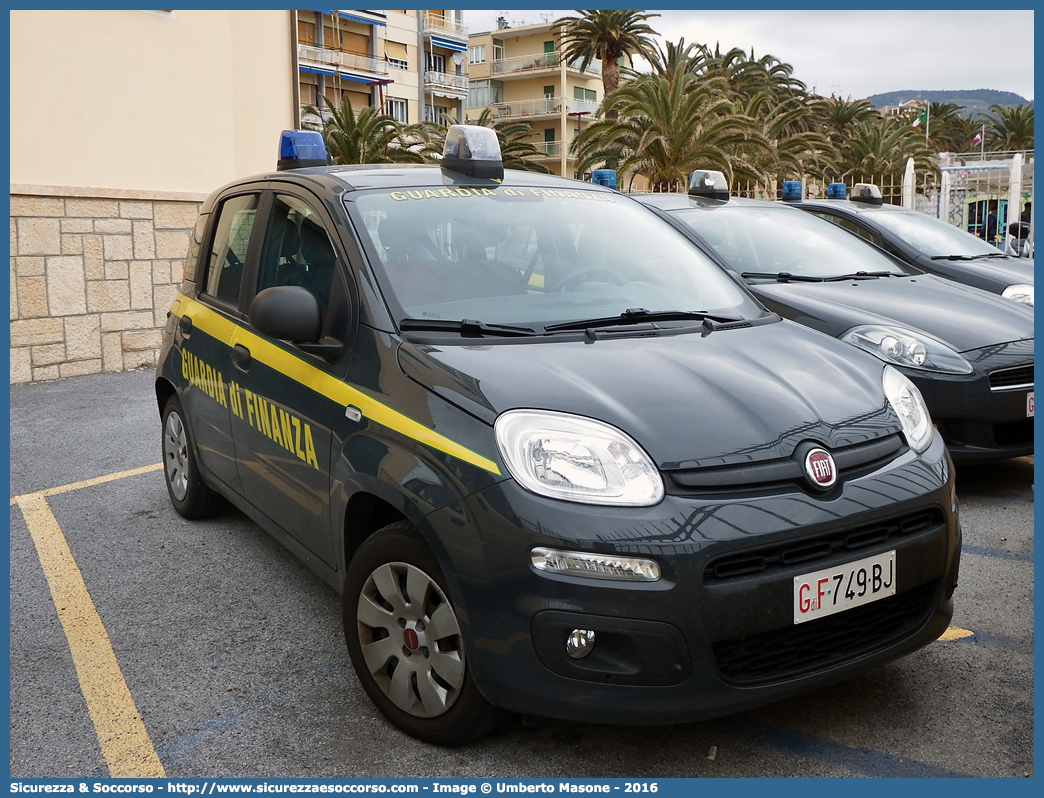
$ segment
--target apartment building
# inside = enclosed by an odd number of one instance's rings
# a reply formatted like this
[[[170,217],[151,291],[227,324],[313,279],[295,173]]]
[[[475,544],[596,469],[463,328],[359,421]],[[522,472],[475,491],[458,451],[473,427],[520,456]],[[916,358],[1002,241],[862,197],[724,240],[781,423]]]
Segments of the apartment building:
[[[523,121],[533,125],[532,142],[542,152],[542,162],[556,174],[573,178],[576,159],[568,151],[568,143],[593,121],[602,98],[601,63],[595,60],[582,72],[578,63],[568,63],[560,57],[558,38],[552,32],[553,22],[511,28],[503,24],[498,30],[472,34],[468,40],[468,76],[470,85],[469,108],[473,119],[487,107],[495,120]]]
[[[346,98],[356,112],[367,106],[379,108],[402,123],[412,124],[425,120],[445,124],[447,117],[462,119],[468,92],[465,57],[467,37],[462,11],[439,10],[335,11],[296,11],[298,92],[299,122],[315,125],[319,120],[311,109],[325,117]]]

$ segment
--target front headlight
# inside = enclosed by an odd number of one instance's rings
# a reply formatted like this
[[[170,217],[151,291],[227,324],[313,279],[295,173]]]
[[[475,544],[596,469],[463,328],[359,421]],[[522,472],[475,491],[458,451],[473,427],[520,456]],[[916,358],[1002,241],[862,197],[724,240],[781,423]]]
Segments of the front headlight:
[[[1021,303],[1030,307],[1034,306],[1034,286],[1026,284],[1014,284],[1006,288],[1002,293],[1002,297]]]
[[[931,443],[934,431],[928,409],[918,389],[905,375],[886,365],[883,375],[883,386],[886,397],[899,418],[908,444],[917,453],[923,452]]]
[[[656,466],[636,442],[620,430],[600,421],[551,411],[517,410],[506,412],[497,418],[494,429],[498,446],[510,473],[523,487],[539,495],[589,504],[625,506],[646,506],[658,503],[664,496],[664,486]]]
[[[972,374],[972,366],[957,352],[943,342],[924,333],[898,327],[871,324],[854,327],[843,334],[840,339],[867,351],[888,363],[915,369],[951,374]]]

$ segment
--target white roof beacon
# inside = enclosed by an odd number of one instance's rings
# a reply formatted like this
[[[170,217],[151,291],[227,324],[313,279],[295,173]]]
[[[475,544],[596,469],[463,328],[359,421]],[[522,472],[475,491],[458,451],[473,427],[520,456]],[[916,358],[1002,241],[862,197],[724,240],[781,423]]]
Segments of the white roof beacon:
[[[447,132],[441,165],[443,169],[474,177],[501,181],[504,176],[504,170],[499,142],[496,132],[491,128],[472,125],[452,125]]]
[[[858,202],[870,205],[883,205],[883,199],[881,191],[877,185],[869,183],[858,183],[853,186],[850,199],[853,202]]]
[[[729,186],[723,173],[719,171],[705,170],[698,170],[690,174],[688,189],[688,195],[721,200],[728,200],[730,196]]]

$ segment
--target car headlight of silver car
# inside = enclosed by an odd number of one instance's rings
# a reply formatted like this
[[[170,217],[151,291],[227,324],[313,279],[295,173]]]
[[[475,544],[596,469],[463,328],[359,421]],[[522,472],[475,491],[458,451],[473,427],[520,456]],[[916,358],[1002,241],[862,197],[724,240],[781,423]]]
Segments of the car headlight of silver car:
[[[663,481],[656,466],[640,446],[626,434],[610,425],[596,420],[552,411],[516,410],[507,412],[497,418],[494,429],[498,446],[510,473],[524,488],[543,496],[590,504],[624,506],[648,506],[658,503],[664,496]]]
[[[1015,284],[1007,287],[1002,293],[1002,297],[1021,303],[1030,307],[1034,306],[1034,286],[1026,284]]]
[[[922,332],[894,326],[870,324],[857,326],[844,333],[839,339],[867,351],[886,362],[903,367],[949,374],[968,374],[974,371],[966,359],[945,343]]]
[[[915,452],[923,452],[930,444],[933,438],[934,430],[928,409],[918,389],[909,378],[893,368],[886,365],[883,375],[883,386],[886,397],[899,418],[908,444]]]

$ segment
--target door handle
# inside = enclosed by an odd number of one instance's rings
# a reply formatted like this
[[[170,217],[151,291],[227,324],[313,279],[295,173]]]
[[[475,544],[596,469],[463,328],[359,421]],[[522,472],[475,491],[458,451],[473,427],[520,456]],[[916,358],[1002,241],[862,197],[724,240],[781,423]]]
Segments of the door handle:
[[[251,363],[251,358],[250,351],[241,344],[237,344],[232,347],[231,354],[232,360],[235,366],[241,370],[247,371]]]
[[[191,317],[184,315],[180,317],[179,322],[178,322],[181,333],[185,336],[191,335],[193,325]]]

